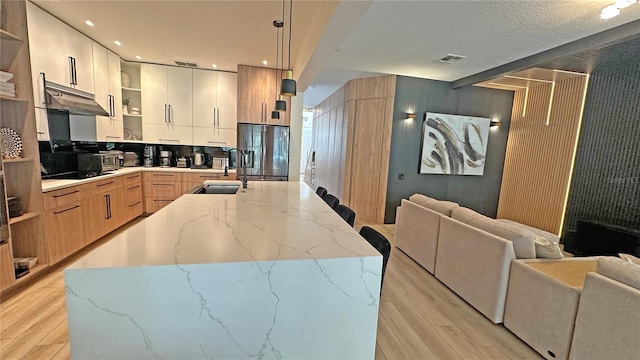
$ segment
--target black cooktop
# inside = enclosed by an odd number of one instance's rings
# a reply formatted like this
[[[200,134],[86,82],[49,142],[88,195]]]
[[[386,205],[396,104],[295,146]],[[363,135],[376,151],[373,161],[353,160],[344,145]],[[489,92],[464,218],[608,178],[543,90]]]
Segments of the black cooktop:
[[[42,180],[51,180],[55,179],[58,180],[62,179],[77,180],[84,179],[102,176],[110,173],[87,172],[67,172],[63,173],[47,175],[41,175]]]

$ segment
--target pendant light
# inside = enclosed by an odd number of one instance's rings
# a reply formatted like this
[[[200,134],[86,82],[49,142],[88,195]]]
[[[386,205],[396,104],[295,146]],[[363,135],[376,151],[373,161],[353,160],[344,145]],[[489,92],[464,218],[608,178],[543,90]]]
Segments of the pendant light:
[[[275,69],[276,77],[277,78],[279,72],[279,68],[278,63],[279,65],[280,41],[280,30],[283,26],[283,21],[277,20],[273,20],[273,26],[277,29],[276,36],[276,65]],[[280,112],[279,107],[281,107],[277,98],[275,104],[275,109],[271,113],[271,119],[276,120],[280,119]],[[278,85],[276,81],[275,86],[275,93],[278,94]],[[286,102],[285,104],[285,110],[286,108]]]
[[[284,29],[285,5],[285,1],[283,0],[282,7],[282,19],[283,20],[279,21],[278,32],[280,35],[281,43],[280,51],[281,61],[280,63],[283,69],[284,67]],[[287,111],[286,102],[282,94],[278,90],[276,80],[276,93],[279,94],[276,101],[275,110],[278,111]],[[276,79],[282,79],[282,69],[278,67],[278,55],[277,53],[276,68]],[[274,26],[276,26],[276,21],[274,21]]]
[[[296,96],[296,82],[293,78],[293,73],[291,67],[291,44],[292,22],[292,4],[293,0],[290,0],[290,4],[289,8],[290,12],[289,17],[289,26],[288,49],[288,67],[285,73],[285,77],[282,79],[281,83],[280,94],[286,96]]]

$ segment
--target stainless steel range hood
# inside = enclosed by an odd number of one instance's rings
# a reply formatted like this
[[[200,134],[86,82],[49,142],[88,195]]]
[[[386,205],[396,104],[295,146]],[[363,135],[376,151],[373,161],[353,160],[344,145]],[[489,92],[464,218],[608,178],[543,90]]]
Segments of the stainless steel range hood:
[[[68,111],[69,114],[82,115],[91,115],[110,116],[109,112],[102,108],[95,100],[95,96],[92,94],[47,81],[46,80],[47,105],[47,109]]]

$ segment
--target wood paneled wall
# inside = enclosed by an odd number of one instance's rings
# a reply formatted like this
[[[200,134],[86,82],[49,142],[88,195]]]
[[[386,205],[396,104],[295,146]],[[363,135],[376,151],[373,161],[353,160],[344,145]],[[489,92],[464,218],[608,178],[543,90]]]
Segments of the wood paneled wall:
[[[321,186],[339,198],[340,202],[352,208],[356,213],[357,218],[362,221],[382,223],[384,219],[393,109],[395,89],[395,75],[352,80],[334,93],[314,109],[313,138],[313,151],[315,151],[315,170],[313,179],[304,179],[314,188]]]
[[[556,82],[552,103],[550,122],[546,125],[552,85],[548,84],[530,87],[526,107],[526,115],[522,117],[526,93],[524,89],[515,93],[513,108],[497,217],[510,219],[554,233],[559,233],[563,219],[575,153],[576,143],[580,128],[585,88],[589,82],[585,75]]]

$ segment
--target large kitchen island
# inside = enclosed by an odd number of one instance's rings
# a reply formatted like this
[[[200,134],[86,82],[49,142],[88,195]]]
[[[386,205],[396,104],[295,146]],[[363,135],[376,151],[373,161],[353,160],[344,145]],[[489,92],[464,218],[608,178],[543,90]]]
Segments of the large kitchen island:
[[[274,359],[374,359],[382,259],[379,253],[364,240],[304,183],[274,182],[251,182],[248,189],[240,189],[236,195],[184,195],[166,207],[97,248],[64,270],[71,353],[73,359],[235,359],[239,358]]]

